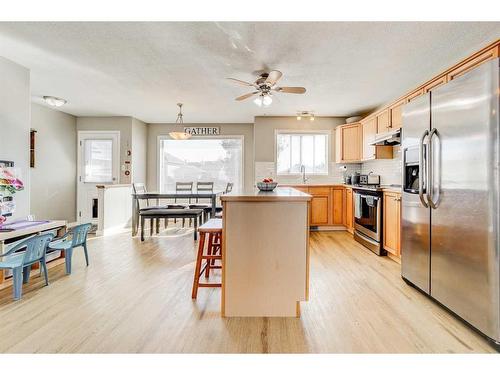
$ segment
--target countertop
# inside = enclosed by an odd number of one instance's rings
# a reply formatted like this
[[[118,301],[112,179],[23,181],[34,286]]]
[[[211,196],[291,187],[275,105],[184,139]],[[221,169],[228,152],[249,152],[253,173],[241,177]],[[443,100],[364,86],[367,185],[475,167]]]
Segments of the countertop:
[[[307,201],[311,200],[311,195],[300,191],[291,187],[285,187],[279,186],[272,191],[268,192],[259,191],[258,189],[247,189],[240,191],[236,191],[220,196],[221,201],[231,202],[232,201]]]
[[[288,184],[280,185],[278,186],[299,187],[338,187],[338,186],[352,189],[354,185],[350,185],[341,183],[313,183],[309,184],[307,183],[305,184]],[[381,185],[380,188],[385,192],[392,192],[401,194],[402,192],[402,187],[397,185]]]

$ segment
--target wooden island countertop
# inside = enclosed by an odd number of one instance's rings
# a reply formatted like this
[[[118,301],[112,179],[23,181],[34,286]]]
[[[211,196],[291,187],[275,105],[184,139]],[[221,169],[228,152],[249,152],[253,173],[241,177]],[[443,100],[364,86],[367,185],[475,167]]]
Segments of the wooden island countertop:
[[[282,187],[278,186],[272,191],[259,191],[257,188],[253,189],[244,190],[223,195],[220,197],[221,201],[245,201],[249,202],[256,201],[310,201],[312,196],[291,187]]]

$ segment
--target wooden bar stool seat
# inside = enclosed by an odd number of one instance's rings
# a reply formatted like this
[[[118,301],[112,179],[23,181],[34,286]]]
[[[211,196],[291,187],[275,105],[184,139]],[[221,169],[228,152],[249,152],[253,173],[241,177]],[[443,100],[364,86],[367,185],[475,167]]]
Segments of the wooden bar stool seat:
[[[209,283],[211,282],[200,283],[200,279],[204,274],[206,279],[209,279],[211,269],[222,269],[222,219],[211,219],[198,228],[199,236],[199,240],[194,277],[192,292],[192,298],[196,300],[199,287],[221,287],[221,283]],[[207,242],[206,251],[206,255],[205,252],[205,242]],[[221,264],[216,264],[217,259]],[[208,241],[206,241],[206,237],[208,234]]]

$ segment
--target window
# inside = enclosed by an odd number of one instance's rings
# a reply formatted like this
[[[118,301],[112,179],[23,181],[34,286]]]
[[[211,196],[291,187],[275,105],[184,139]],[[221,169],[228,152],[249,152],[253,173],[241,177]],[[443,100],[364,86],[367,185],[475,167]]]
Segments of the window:
[[[327,132],[321,133],[303,133],[279,132],[276,137],[277,163],[277,175],[296,174],[301,172],[301,166],[304,165],[306,173],[311,174],[328,174],[328,154],[329,136]]]
[[[113,150],[113,140],[109,139],[86,139],[84,142],[84,182],[89,183],[111,183],[113,180],[113,170],[112,156]]]
[[[188,140],[174,140],[160,137],[159,144],[159,181],[160,191],[165,192],[175,191],[175,182],[194,182],[194,191],[197,181],[214,181],[214,191],[224,191],[228,182],[233,183],[235,191],[242,187],[243,143],[243,137],[229,137],[227,138],[192,138]]]

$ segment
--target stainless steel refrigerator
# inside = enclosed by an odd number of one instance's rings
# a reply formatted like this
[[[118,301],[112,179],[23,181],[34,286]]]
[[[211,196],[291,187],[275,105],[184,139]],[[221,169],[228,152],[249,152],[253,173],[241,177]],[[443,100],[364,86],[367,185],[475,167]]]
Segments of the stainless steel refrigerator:
[[[499,125],[499,58],[488,62],[419,98],[407,104],[403,109],[402,152],[403,187],[402,202],[402,274],[403,278],[430,296],[497,343],[500,343],[500,277],[499,238],[500,234]]]

